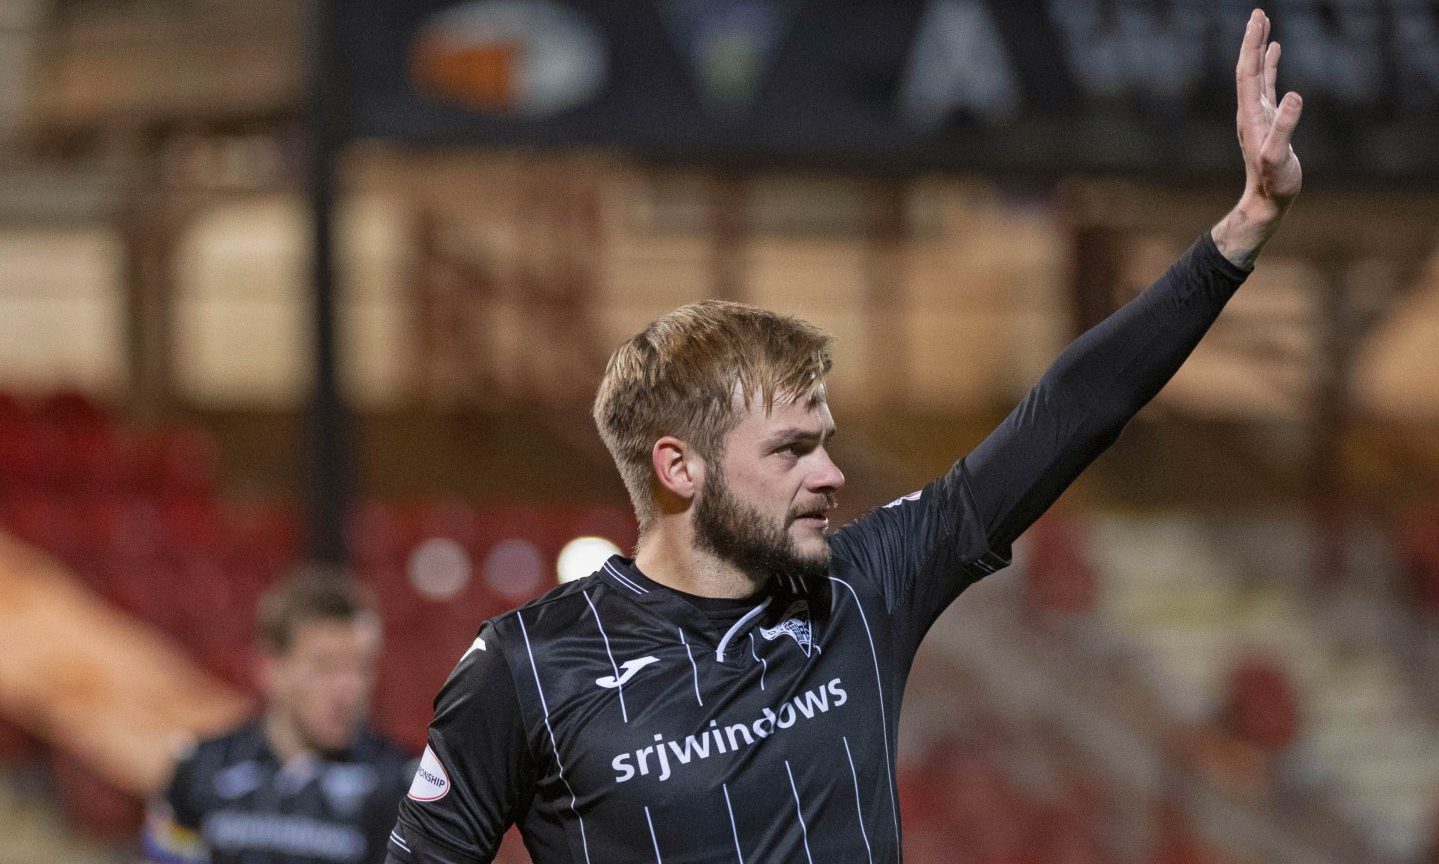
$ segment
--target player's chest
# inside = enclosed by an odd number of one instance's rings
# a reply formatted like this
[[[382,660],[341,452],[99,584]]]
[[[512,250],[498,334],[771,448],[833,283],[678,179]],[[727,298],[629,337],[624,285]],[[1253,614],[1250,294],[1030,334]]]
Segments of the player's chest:
[[[883,657],[858,621],[841,612],[818,622],[799,617],[752,627],[721,647],[715,634],[687,633],[677,626],[672,637],[655,627],[611,634],[607,652],[599,658],[577,649],[546,665],[563,670],[546,675],[542,666],[535,669],[547,697],[530,726],[535,752],[554,760],[548,775],[557,786],[566,783],[581,797],[705,794],[741,774],[762,772],[767,765],[783,773],[785,762],[832,758],[845,741],[879,754],[884,744]]]
[[[362,860],[366,851],[366,838],[362,824],[366,806],[377,787],[377,771],[366,765],[330,765],[319,769],[293,765],[286,768],[259,762],[241,762],[218,770],[209,781],[200,829],[207,846],[216,852],[217,860],[247,862],[268,855],[290,856],[291,860],[348,862]]]

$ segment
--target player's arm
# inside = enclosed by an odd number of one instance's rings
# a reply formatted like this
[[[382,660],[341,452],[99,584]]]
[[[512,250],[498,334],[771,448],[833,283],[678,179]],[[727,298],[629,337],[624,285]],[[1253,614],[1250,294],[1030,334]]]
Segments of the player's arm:
[[[195,763],[193,750],[178,760],[170,782],[163,795],[151,801],[146,807],[146,816],[141,835],[141,849],[144,860],[156,864],[207,864],[210,858],[199,831],[200,814],[193,805],[193,796]]]
[[[1005,548],[1047,508],[1082,470],[1116,439],[1123,427],[1175,374],[1237,289],[1299,191],[1303,173],[1289,143],[1302,109],[1298,95],[1290,92],[1276,105],[1274,100],[1279,44],[1267,44],[1268,18],[1256,9],[1247,27],[1236,70],[1238,136],[1245,164],[1246,186],[1238,205],[1150,288],[1074,342],[1001,426],[965,460],[973,495],[992,548]]]
[[[934,483],[846,526],[832,538],[831,549],[880,586],[888,610],[899,615],[913,645],[963,587],[1010,562],[1010,545],[1119,434],[1123,427],[1174,375],[1237,289],[1299,190],[1302,172],[1289,144],[1301,107],[1296,94],[1274,105],[1274,80],[1280,53],[1277,44],[1265,49],[1269,22],[1256,10],[1247,29],[1236,71],[1239,136],[1246,169],[1246,188],[1234,210],[1204,236],[1150,288],[1071,344],[1001,425],[973,451]]]
[[[387,864],[473,864],[492,861],[507,830],[534,798],[535,772],[517,694],[503,650],[492,626],[485,626],[438,695],[424,753],[389,840]]]

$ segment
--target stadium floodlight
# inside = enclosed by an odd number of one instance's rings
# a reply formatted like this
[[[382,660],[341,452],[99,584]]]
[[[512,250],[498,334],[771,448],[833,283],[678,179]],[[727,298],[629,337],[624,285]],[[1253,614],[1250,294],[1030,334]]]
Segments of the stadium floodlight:
[[[621,553],[620,548],[610,540],[596,536],[581,536],[572,540],[563,547],[557,559],[557,570],[559,583],[565,583],[581,578],[599,569],[610,556]]]

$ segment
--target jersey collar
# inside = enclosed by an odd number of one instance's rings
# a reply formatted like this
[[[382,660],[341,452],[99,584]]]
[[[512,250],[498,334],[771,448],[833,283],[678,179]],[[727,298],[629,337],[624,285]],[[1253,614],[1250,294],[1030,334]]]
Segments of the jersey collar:
[[[624,597],[648,610],[668,623],[683,629],[719,659],[739,654],[746,636],[759,625],[774,626],[784,614],[793,610],[797,601],[805,599],[810,610],[827,609],[827,603],[821,607],[804,581],[793,577],[774,578],[756,595],[741,601],[717,601],[686,594],[654,581],[642,573],[630,559],[616,554],[606,561],[597,575]],[[715,611],[732,602],[736,615],[716,615]],[[715,617],[730,619],[721,624],[716,624]],[[701,606],[717,604],[707,610]]]

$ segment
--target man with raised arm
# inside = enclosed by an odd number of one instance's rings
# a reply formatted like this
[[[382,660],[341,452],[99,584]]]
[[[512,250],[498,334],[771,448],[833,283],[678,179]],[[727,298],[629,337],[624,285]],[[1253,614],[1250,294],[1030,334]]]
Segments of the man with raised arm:
[[[830,338],[803,322],[736,303],[704,302],[682,307],[655,321],[613,353],[594,404],[594,418],[632,497],[641,530],[635,558],[613,557],[599,571],[486,623],[438,697],[428,745],[390,840],[391,864],[456,864],[491,861],[507,828],[516,823],[536,864],[623,862],[899,862],[902,844],[895,773],[897,723],[908,670],[924,633],[960,591],[1009,563],[1011,545],[1176,372],[1239,286],[1300,188],[1301,168],[1288,143],[1302,109],[1297,94],[1274,99],[1279,46],[1268,42],[1268,19],[1257,9],[1249,21],[1237,67],[1238,129],[1247,183],[1238,205],[1188,250],[1153,286],[1074,342],[998,429],[933,483],[830,533],[828,516],[845,479],[827,451],[835,426],[825,392]]]

